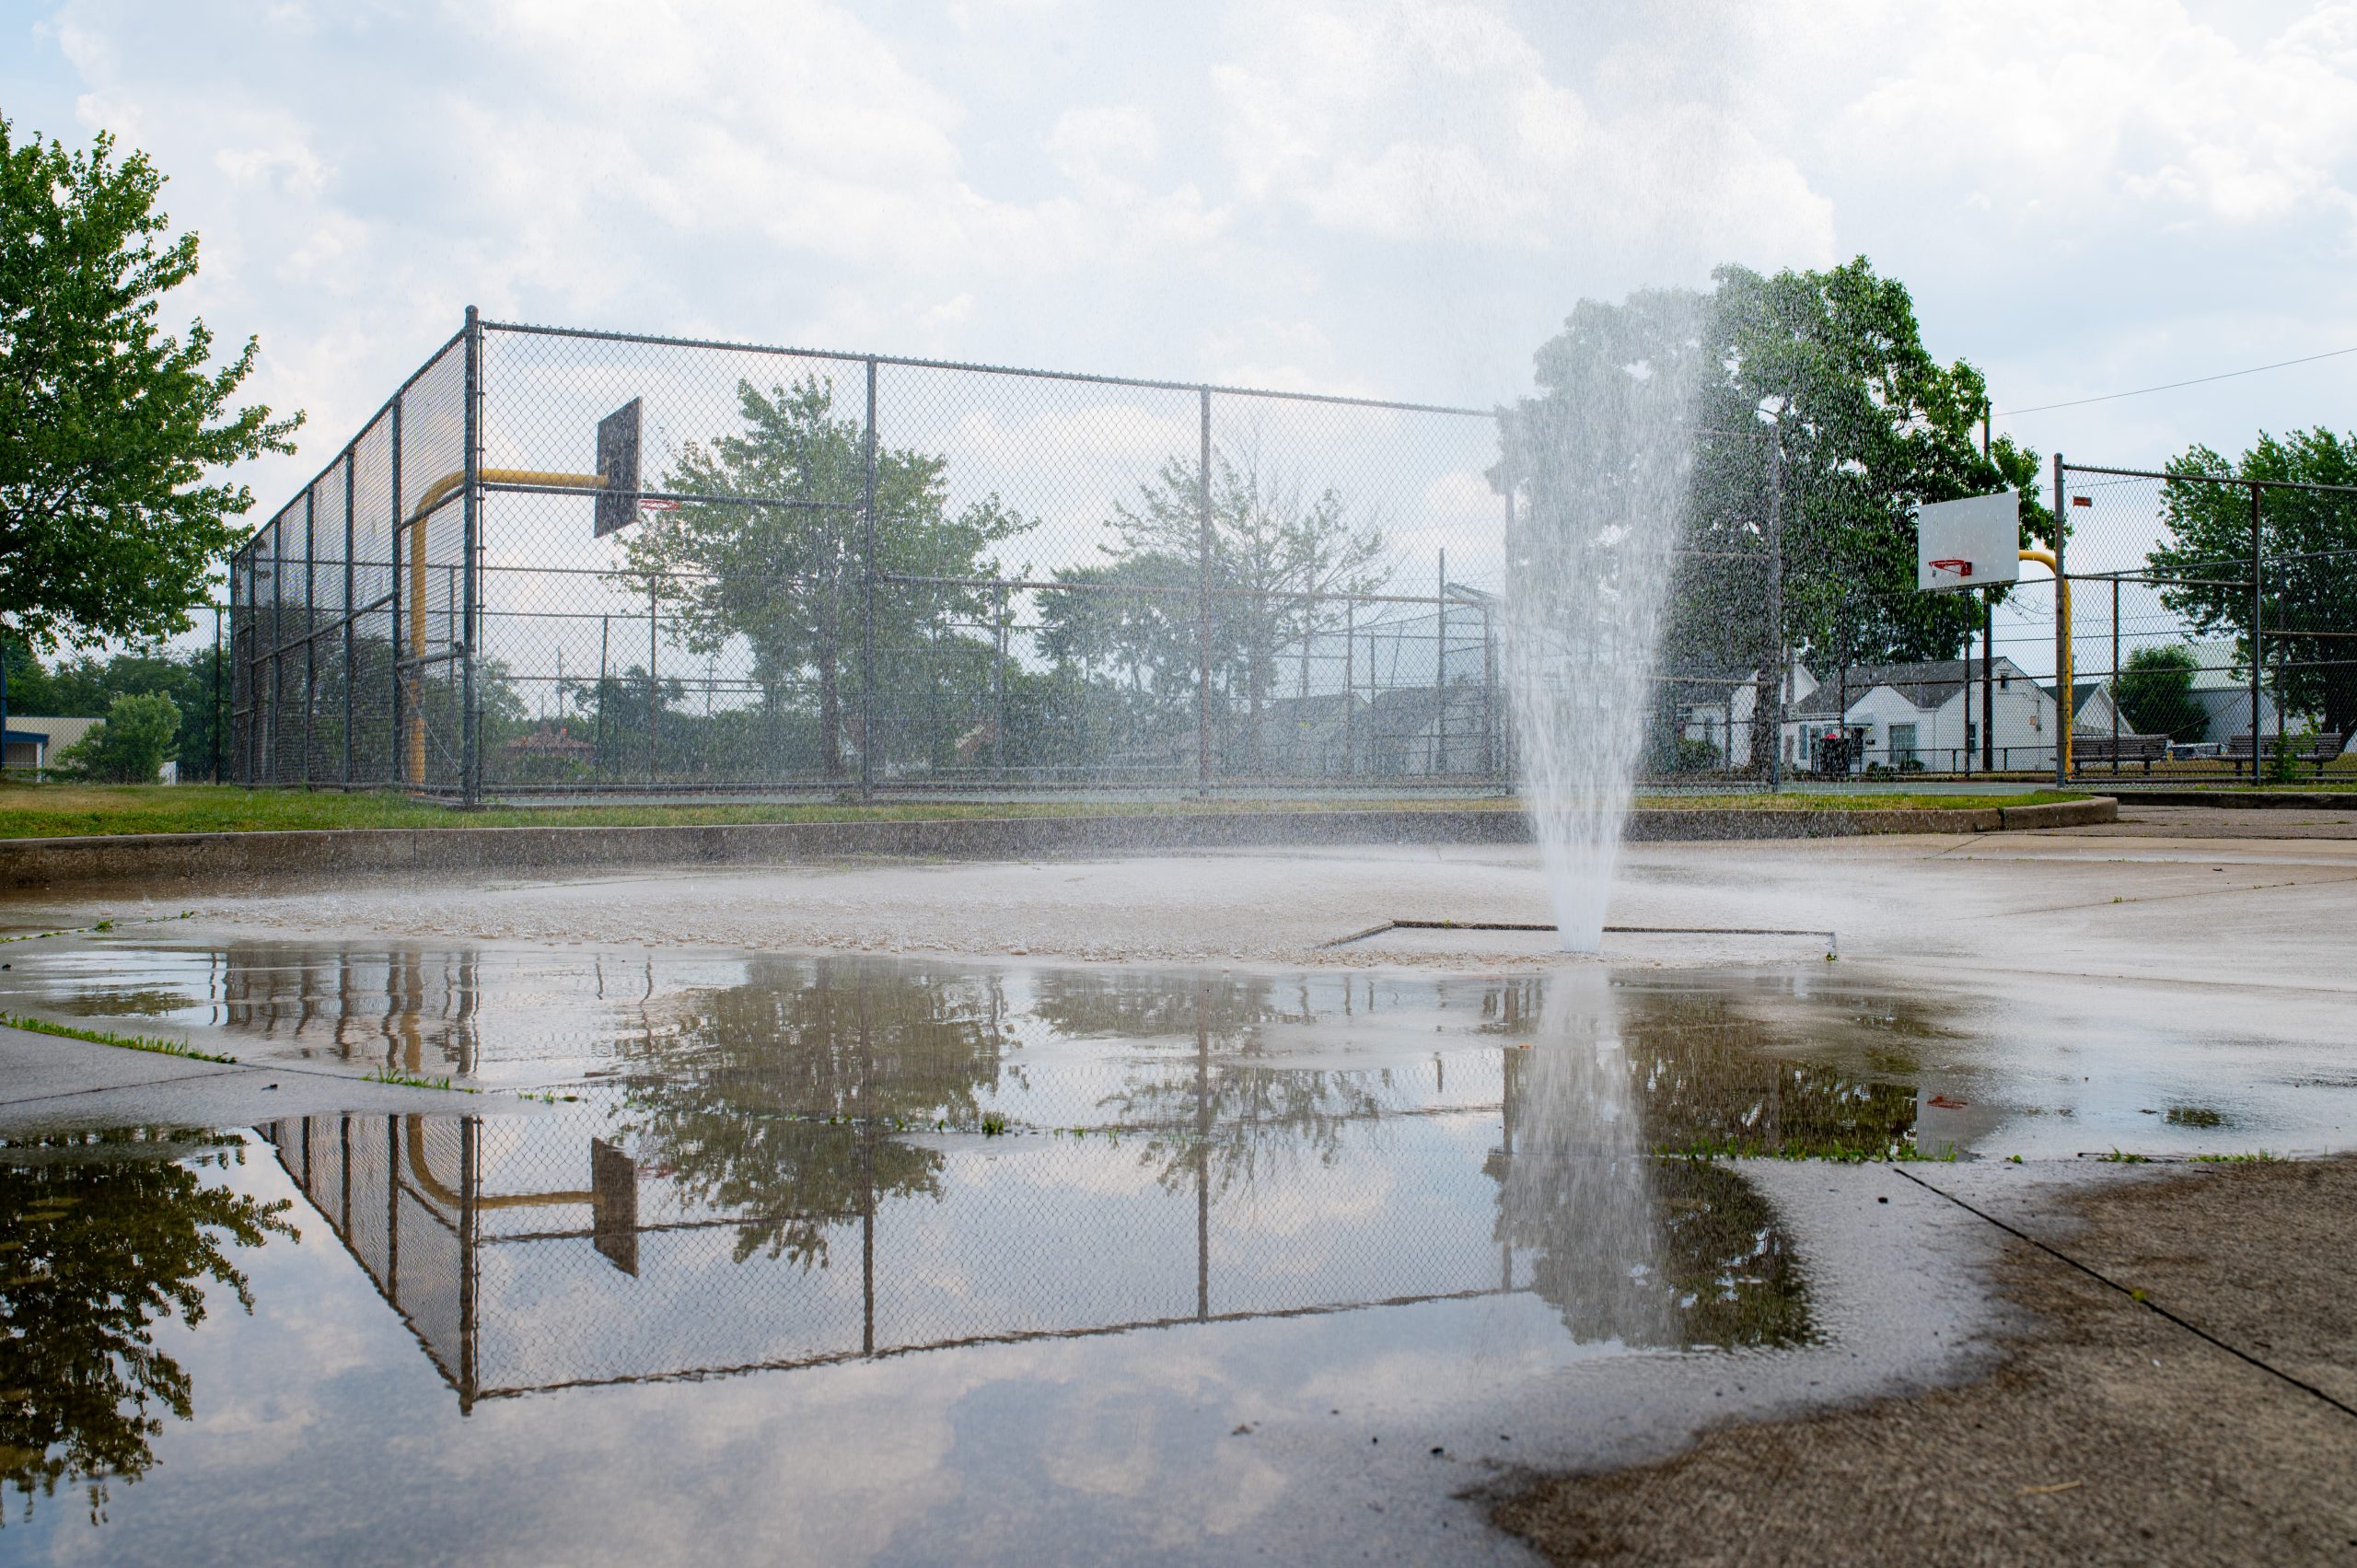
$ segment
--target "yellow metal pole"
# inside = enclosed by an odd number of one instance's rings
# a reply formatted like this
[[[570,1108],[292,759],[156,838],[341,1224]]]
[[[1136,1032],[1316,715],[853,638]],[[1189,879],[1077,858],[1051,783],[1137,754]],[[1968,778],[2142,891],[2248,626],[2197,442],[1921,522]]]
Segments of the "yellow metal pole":
[[[2018,559],[2042,564],[2054,574],[2057,591],[2058,642],[2058,743],[2062,776],[2068,779],[2073,766],[2072,738],[2075,715],[2073,706],[2073,665],[2072,656],[2070,589],[2052,552],[2038,548],[2023,548],[2018,550]]]
[[[409,657],[413,661],[424,656],[427,622],[426,590],[428,576],[425,547],[427,520],[431,513],[465,483],[465,473],[460,470],[439,477],[425,488],[407,524],[411,531]],[[406,684],[410,698],[405,706],[405,779],[412,786],[424,785],[426,756],[424,718],[422,704],[424,679],[420,668],[413,664]],[[485,469],[480,473],[483,482],[535,485],[592,492],[605,488],[606,481],[602,475],[506,469]]]

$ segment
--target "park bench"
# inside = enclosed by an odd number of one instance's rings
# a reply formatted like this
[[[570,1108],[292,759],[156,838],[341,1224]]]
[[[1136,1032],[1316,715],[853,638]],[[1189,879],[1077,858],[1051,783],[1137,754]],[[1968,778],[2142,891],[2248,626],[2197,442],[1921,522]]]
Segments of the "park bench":
[[[2338,759],[2345,748],[2347,737],[2339,733],[2328,732],[2313,735],[2271,735],[2264,738],[2264,755],[2272,761],[2289,754],[2294,761],[2309,762],[2318,773],[2328,763]],[[2249,762],[2253,753],[2253,736],[2247,731],[2232,738],[2224,746],[2223,755],[2239,767]]]
[[[2073,737],[2073,760],[2079,766],[2117,766],[2129,762],[2142,763],[2144,772],[2150,772],[2153,762],[2168,757],[2169,737],[2159,734],[2090,735],[2083,733]]]

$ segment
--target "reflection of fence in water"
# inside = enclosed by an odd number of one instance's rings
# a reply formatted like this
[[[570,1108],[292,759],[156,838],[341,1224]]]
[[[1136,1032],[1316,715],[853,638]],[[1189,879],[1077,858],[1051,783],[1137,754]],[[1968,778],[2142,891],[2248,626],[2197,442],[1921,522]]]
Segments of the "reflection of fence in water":
[[[1143,1327],[1492,1293],[1504,1285],[1514,1260],[1491,1235],[1495,1186],[1481,1166],[1489,1137],[1467,1119],[1389,1130],[1378,1149],[1369,1125],[1279,1183],[1213,1193],[1202,1156],[1180,1153],[1183,1179],[1174,1190],[1135,1141],[1041,1136],[938,1140],[941,1179],[931,1191],[885,1198],[863,1179],[888,1136],[863,1125],[819,1126],[842,1182],[814,1181],[807,1208],[750,1214],[692,1197],[617,1129],[607,1109],[584,1105],[540,1117],[451,1120],[338,1115],[276,1123],[264,1130],[283,1163],[413,1330],[464,1402],[555,1386],[808,1365],[968,1342],[1094,1334]],[[1386,1197],[1405,1141],[1417,1142],[1414,1191]]]
[[[782,1119],[716,1107],[702,1149],[647,1135],[626,1095],[529,1117],[448,1120],[322,1116],[266,1129],[284,1165],[414,1330],[464,1401],[557,1386],[810,1365],[945,1346],[1536,1290],[1585,1338],[1616,1331],[1559,1272],[1549,1235],[1504,1223],[1500,1202],[1515,1154],[1521,1049],[1455,1052],[1431,1065],[1449,1105],[1418,1105],[1401,1074],[1318,1075],[1271,1093],[1274,1068],[1173,1060],[1159,1081],[1168,1093],[1117,1108],[1144,1122],[1082,1136],[910,1133],[856,1118]],[[1735,1170],[1670,1162],[1647,1176],[1662,1197],[1666,1286],[1681,1304],[1673,1331],[1696,1343],[1783,1342],[1801,1330],[1800,1284],[1770,1213]],[[1794,1098],[1798,1121],[1852,1116],[1846,1085]],[[1662,1089],[1657,1077],[1644,1091],[1678,1125],[1713,1119],[1710,1106]],[[1727,1132],[1744,1128],[1740,1086],[1712,1124]],[[1811,1078],[1786,1063],[1767,1078]]]

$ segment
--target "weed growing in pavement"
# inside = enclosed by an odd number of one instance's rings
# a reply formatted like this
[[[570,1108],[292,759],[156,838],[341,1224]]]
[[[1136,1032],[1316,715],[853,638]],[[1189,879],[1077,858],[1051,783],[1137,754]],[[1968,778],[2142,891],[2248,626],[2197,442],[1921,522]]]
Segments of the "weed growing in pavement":
[[[29,1016],[0,1014],[0,1022],[20,1029],[122,1048],[225,1064],[237,1064],[238,1059],[231,1056],[203,1051],[180,1042],[151,1037],[121,1035],[108,1030],[57,1024]]]

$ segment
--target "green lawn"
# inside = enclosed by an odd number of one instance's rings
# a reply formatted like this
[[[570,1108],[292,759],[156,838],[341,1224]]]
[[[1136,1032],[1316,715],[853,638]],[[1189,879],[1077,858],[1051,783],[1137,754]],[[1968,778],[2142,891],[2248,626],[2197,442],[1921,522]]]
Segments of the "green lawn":
[[[1280,812],[1332,809],[1512,809],[1512,800],[1451,798],[1085,802],[1056,800],[979,804],[909,801],[867,805],[819,802],[792,804],[628,805],[528,807],[495,807],[468,812],[389,794],[310,793],[205,785],[116,786],[0,784],[0,838],[332,829],[515,826],[634,826],[1054,816],[1097,816],[1244,810]],[[1829,810],[1915,807],[1946,809],[2030,804],[2075,796],[2043,792],[2007,796],[1868,794],[1742,795],[1645,798],[1639,805],[1680,808],[1790,808]]]

